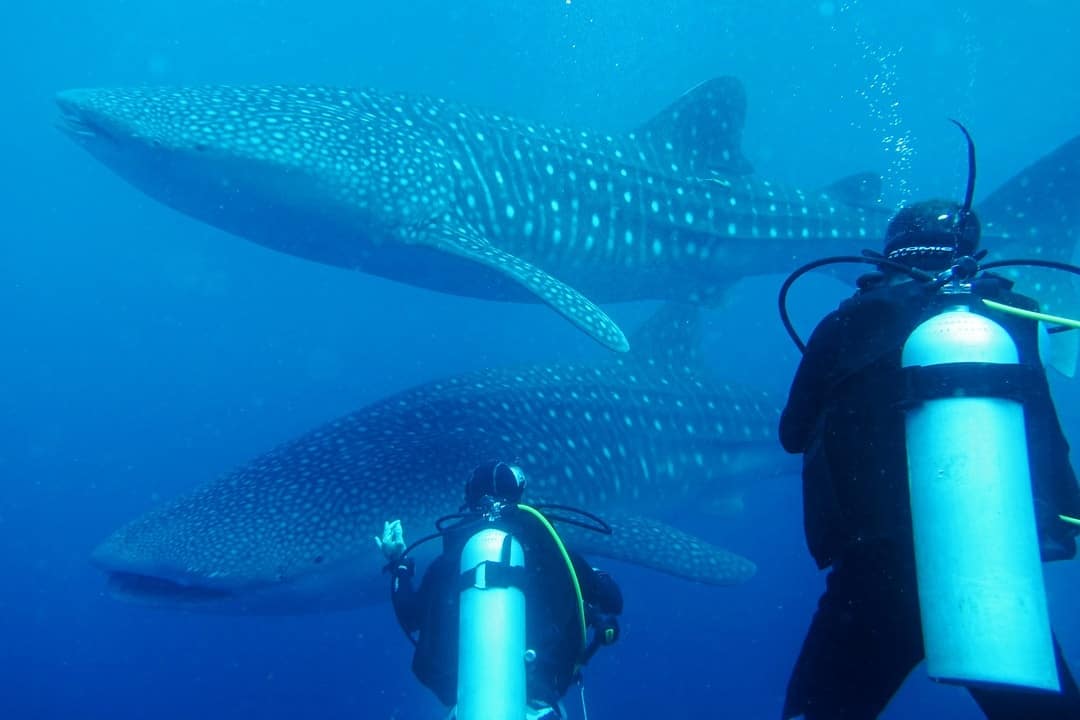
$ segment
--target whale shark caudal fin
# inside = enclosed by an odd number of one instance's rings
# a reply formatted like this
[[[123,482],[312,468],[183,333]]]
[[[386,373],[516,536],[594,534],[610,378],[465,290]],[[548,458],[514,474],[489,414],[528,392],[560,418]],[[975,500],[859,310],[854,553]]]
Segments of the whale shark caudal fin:
[[[725,586],[739,584],[749,580],[756,572],[756,566],[752,561],[656,520],[628,514],[603,514],[603,519],[612,527],[613,533],[609,535],[583,530],[567,524],[559,524],[558,529],[572,547],[586,555],[593,554],[642,566],[677,577],[709,585]]]
[[[470,227],[457,225],[450,221],[435,221],[412,231],[404,240],[408,242],[428,247],[478,263],[498,272],[526,289],[604,346],[619,352],[628,351],[629,344],[621,329],[606,313],[579,292],[528,262],[496,247],[486,240],[480,232]]]
[[[706,178],[713,174],[749,174],[753,171],[750,162],[742,155],[741,143],[746,111],[746,97],[742,84],[734,77],[721,77],[703,82],[691,89],[632,133],[633,140],[653,149],[653,155],[669,157],[674,150],[679,164],[671,170],[685,175]]]

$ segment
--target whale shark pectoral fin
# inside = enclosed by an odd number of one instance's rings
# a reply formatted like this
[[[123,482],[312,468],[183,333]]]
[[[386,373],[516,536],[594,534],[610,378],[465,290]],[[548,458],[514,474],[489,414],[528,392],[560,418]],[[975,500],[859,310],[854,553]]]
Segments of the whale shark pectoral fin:
[[[409,235],[407,241],[422,245],[479,263],[502,274],[526,289],[606,347],[623,353],[629,349],[629,342],[619,326],[602,310],[578,291],[524,260],[492,245],[475,229],[446,222],[437,222],[425,225]]]
[[[559,524],[559,530],[573,548],[587,555],[591,553],[645,567],[688,580],[710,585],[725,586],[739,584],[748,580],[756,573],[756,565],[748,559],[713,545],[699,538],[658,521],[640,516],[619,514],[609,515],[605,513],[601,515],[613,530],[611,536]]]

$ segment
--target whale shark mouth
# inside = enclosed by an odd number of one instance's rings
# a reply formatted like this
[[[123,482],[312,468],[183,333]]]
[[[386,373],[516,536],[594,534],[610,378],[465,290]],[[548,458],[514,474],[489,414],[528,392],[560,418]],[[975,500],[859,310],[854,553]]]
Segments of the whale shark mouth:
[[[61,92],[55,99],[60,112],[54,123],[59,130],[81,145],[91,148],[102,143],[115,147],[124,145],[124,132],[110,124],[108,117],[87,106],[84,99],[85,92],[77,90]]]
[[[109,138],[109,134],[82,109],[74,92],[60,94],[57,98],[57,102],[60,112],[60,116],[56,122],[57,128],[76,139],[85,140],[104,137]]]
[[[128,600],[140,601],[152,603],[166,601],[170,603],[194,604],[231,598],[233,593],[225,589],[182,583],[158,576],[124,571],[113,571],[108,574],[107,585],[110,594]]]

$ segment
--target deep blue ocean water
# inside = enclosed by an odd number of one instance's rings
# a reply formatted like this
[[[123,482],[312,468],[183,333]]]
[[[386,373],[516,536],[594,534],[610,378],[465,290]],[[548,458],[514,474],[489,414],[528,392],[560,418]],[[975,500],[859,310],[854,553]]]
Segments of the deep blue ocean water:
[[[730,73],[744,81],[750,99],[744,150],[762,175],[812,188],[864,169],[886,176],[888,202],[962,193],[965,165],[961,141],[946,117],[963,119],[979,142],[981,195],[1080,131],[1076,3],[1048,0],[1005,2],[710,1],[534,0],[519,3],[226,0],[165,3],[62,1],[5,6],[0,24],[0,59],[5,70],[0,108],[0,201],[4,223],[0,251],[0,718],[437,718],[441,710],[409,673],[410,648],[394,627],[387,604],[330,616],[220,617],[155,611],[111,600],[86,556],[118,524],[326,420],[418,382],[485,366],[598,357],[601,351],[544,307],[495,304],[441,295],[276,254],[175,213],[134,190],[55,131],[52,94],[68,87],[157,83],[307,83],[353,85],[438,95],[555,123],[628,130],[701,80]],[[798,479],[794,477],[748,485],[743,513],[717,520],[687,519],[684,525],[758,561],[761,573],[741,588],[705,588],[616,564],[627,599],[623,641],[592,664],[586,681],[590,718],[700,717],[777,718],[787,677],[823,582],[803,548]],[[785,390],[797,358],[775,315],[778,275],[742,282],[724,307],[708,314],[709,363],[723,375]],[[884,717],[980,717],[965,692],[932,684],[919,668]],[[1080,567],[1066,562],[1048,569],[1052,619],[1074,669],[1080,665],[1080,622],[1073,609]],[[833,281],[810,279],[801,287],[795,318],[804,332],[848,290]],[[1066,433],[1080,439],[1077,383],[1054,379]],[[625,327],[633,327],[652,307],[645,303],[608,308]]]

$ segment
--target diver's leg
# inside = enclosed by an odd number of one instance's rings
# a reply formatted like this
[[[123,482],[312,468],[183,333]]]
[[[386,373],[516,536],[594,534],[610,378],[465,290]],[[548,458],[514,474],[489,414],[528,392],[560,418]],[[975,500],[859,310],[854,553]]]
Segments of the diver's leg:
[[[1055,636],[1054,641],[1054,649],[1061,686],[1061,693],[1041,693],[1018,690],[990,689],[970,689],[971,694],[987,718],[994,720],[1075,720],[1080,717],[1080,691],[1065,661],[1060,647]]]
[[[906,553],[887,550],[861,548],[847,554],[828,575],[826,590],[820,601],[789,682],[783,713],[784,720],[800,716],[810,720],[871,720],[879,715],[910,672],[923,658],[923,650],[913,569]]]

